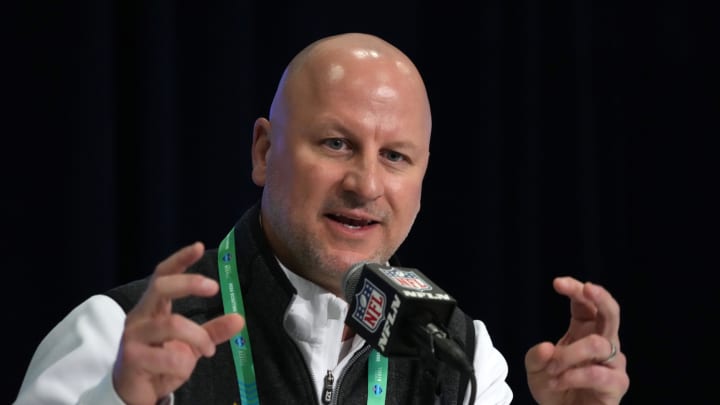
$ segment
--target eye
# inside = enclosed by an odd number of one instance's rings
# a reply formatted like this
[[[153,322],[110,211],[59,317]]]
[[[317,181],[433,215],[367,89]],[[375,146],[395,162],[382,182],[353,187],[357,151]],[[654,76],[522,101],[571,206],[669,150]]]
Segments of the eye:
[[[336,150],[342,150],[343,148],[348,146],[348,144],[346,140],[341,138],[331,138],[329,139],[323,140],[323,144],[331,149]]]
[[[407,161],[407,160],[406,156],[400,153],[393,151],[384,151],[380,154],[383,156],[387,159],[392,162],[398,162]]]

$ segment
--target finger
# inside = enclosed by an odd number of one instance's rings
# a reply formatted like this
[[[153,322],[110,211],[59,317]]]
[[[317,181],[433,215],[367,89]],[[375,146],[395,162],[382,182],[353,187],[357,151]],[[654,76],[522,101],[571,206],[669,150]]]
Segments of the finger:
[[[170,311],[170,300],[191,296],[209,297],[216,294],[219,288],[218,282],[209,278],[198,274],[175,274],[153,278],[150,282],[140,301],[133,310],[133,314],[139,314],[145,316],[149,316]]]
[[[157,265],[154,274],[159,276],[183,272],[191,265],[201,258],[204,252],[204,245],[199,241],[178,250]]]
[[[123,368],[123,372],[146,373],[155,376],[173,376],[185,380],[189,377],[196,364],[198,356],[189,346],[179,343],[172,343],[162,346],[151,346],[137,342],[126,342],[123,346],[121,357],[119,365],[132,365],[132,369]]]
[[[195,296],[206,297],[214,295],[218,292],[219,286],[216,281],[200,274],[179,274],[161,277],[155,280],[149,288],[152,294],[167,299],[176,299],[191,296]]]
[[[597,310],[597,315],[599,319],[598,331],[612,341],[619,347],[619,340],[617,337],[619,332],[620,318],[620,308],[618,303],[610,293],[606,289],[599,285],[587,282],[583,291],[586,297],[592,301]]]
[[[240,332],[245,325],[245,319],[240,315],[235,313],[231,313],[213,319],[203,324],[202,326],[205,330],[214,344],[217,345],[226,341]]]
[[[528,374],[538,373],[545,369],[552,357],[554,352],[554,345],[549,342],[542,342],[530,348],[525,355],[525,367]]]
[[[580,297],[582,294],[582,288],[583,286],[581,282],[574,278],[569,276],[562,276],[560,277],[555,277],[553,281],[553,286],[556,291],[561,294],[569,297],[576,296]]]
[[[149,346],[163,346],[166,342],[175,341],[182,342],[194,351],[197,356],[201,355],[210,356],[214,354],[215,350],[215,344],[205,329],[200,325],[189,319],[177,314],[171,316],[151,318],[144,318],[144,322],[136,322],[131,324],[126,327],[126,341],[141,342]]]
[[[567,370],[549,381],[549,385],[555,390],[586,389],[592,390],[597,396],[608,398],[607,402],[618,402],[611,400],[622,397],[629,387],[629,378],[625,370],[625,359],[624,355],[619,355],[616,359],[619,365],[616,369],[609,368],[599,364],[591,363],[585,366],[567,369]]]
[[[613,350],[612,345],[607,337],[597,334],[591,334],[568,345],[558,346],[554,352],[552,361],[548,368],[548,372],[553,375],[562,373],[569,369],[595,364],[603,364],[611,355]]]
[[[597,312],[597,308],[591,299],[585,296],[584,290],[586,285],[571,277],[558,277],[553,280],[553,287],[559,294],[567,296],[571,301],[571,316],[575,319],[580,321],[591,320],[595,318]]]

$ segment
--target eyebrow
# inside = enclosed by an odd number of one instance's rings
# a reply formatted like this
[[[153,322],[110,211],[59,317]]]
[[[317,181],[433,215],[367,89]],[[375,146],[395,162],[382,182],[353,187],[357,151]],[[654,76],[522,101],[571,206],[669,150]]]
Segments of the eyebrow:
[[[321,124],[320,127],[327,131],[335,131],[354,142],[361,138],[356,132],[352,130],[335,117],[327,117]],[[381,147],[384,149],[399,150],[403,150],[415,152],[419,152],[422,150],[422,146],[415,142],[404,140],[391,140],[390,142],[386,143]]]

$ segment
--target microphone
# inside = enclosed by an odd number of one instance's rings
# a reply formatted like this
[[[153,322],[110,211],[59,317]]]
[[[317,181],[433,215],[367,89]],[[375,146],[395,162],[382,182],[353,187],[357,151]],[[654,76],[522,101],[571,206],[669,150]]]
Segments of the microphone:
[[[376,350],[386,357],[422,357],[431,356],[464,372],[472,373],[473,367],[462,348],[447,334],[447,325],[457,304],[456,300],[431,281],[417,269],[378,264],[369,262],[361,262],[352,266],[343,276],[343,288],[349,307],[345,322],[350,328],[362,337]]]

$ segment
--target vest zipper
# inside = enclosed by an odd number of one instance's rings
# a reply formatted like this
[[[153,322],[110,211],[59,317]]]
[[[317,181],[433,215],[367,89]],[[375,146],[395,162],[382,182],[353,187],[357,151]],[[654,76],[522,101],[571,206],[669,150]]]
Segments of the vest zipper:
[[[331,370],[328,370],[324,380],[323,403],[327,405],[331,404],[333,397],[334,381],[334,377]]]
[[[337,380],[337,384],[335,385],[334,392],[331,396],[331,405],[337,405],[340,395],[340,391],[343,380],[348,371],[353,365],[357,363],[358,359],[365,353],[369,351],[371,348],[367,343],[357,351],[351,358],[341,373]],[[330,371],[327,372],[330,373]]]

